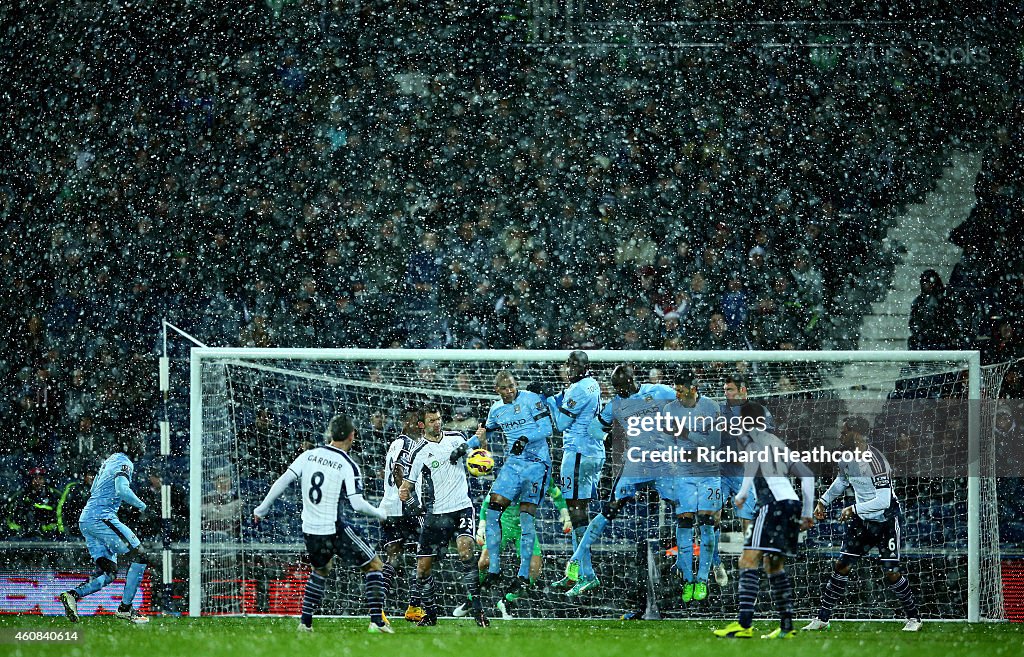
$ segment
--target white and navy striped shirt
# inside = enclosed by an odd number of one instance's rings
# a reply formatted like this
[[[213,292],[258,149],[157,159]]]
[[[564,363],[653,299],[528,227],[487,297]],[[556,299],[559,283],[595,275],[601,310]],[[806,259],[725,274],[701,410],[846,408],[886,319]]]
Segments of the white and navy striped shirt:
[[[386,513],[388,517],[397,517],[403,515],[403,506],[399,496],[400,486],[396,485],[393,474],[396,466],[401,465],[403,470],[403,476],[407,473],[410,463],[410,454],[419,442],[407,435],[402,434],[391,443],[385,456],[384,475],[384,495],[381,502],[381,510]]]
[[[329,535],[336,533],[336,523],[342,515],[342,504],[350,497],[362,494],[362,483],[360,469],[347,453],[329,445],[321,445],[302,454],[287,468],[301,479],[302,508],[301,516],[303,533],[315,535]]]
[[[839,474],[821,497],[822,503],[827,506],[844,495],[848,489],[853,489],[855,500],[854,508],[858,517],[864,520],[875,521],[886,520],[898,512],[899,502],[892,488],[892,469],[886,458],[875,447],[868,447],[872,457],[870,461],[852,461],[839,464]]]
[[[406,480],[415,485],[417,497],[428,512],[437,515],[459,511],[473,506],[469,496],[467,474],[464,458],[457,460],[454,464],[449,461],[452,452],[467,442],[466,438],[460,431],[442,431],[439,441],[435,442],[424,440],[414,449],[410,456],[411,461]]]
[[[758,507],[787,500],[801,501],[794,488],[790,476],[800,477],[803,496],[803,517],[811,517],[814,501],[813,496],[814,476],[804,463],[770,459],[762,462],[753,456],[766,449],[773,453],[775,449],[787,450],[785,443],[772,433],[758,429],[754,429],[745,435],[746,449],[752,456],[745,465],[745,480],[740,492],[745,495],[751,487],[755,490]]]

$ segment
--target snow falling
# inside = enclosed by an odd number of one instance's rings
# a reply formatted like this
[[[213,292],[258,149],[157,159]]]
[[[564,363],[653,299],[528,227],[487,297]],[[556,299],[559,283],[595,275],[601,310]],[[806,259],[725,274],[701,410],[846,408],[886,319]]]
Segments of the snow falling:
[[[383,452],[404,423],[402,385],[442,391],[446,421],[472,433],[493,396],[493,371],[416,362],[407,370],[316,370],[322,376],[361,377],[391,394],[281,387],[317,412],[297,420],[269,393],[241,385],[231,435],[253,446],[208,467],[199,507],[190,502],[188,340],[172,330],[170,394],[165,399],[157,382],[165,321],[212,347],[630,350],[980,350],[983,366],[1011,363],[988,390],[1020,400],[1024,302],[1024,106],[1020,17],[1007,3],[907,2],[738,2],[637,0],[598,3],[407,1],[269,0],[231,6],[182,0],[11,1],[0,10],[0,276],[0,514],[0,578],[23,574],[57,594],[92,571],[77,525],[98,468],[126,433],[142,433],[146,454],[135,465],[132,487],[151,510],[144,518],[122,506],[122,516],[151,551],[144,606],[151,614],[185,612],[190,513],[203,512],[202,531],[232,542],[269,540],[247,524],[267,485],[323,429],[322,409],[355,397],[368,499],[381,497]],[[1020,479],[1004,478],[990,517],[995,555],[1024,556],[1024,511]],[[750,370],[759,395],[814,395],[835,387],[842,367]],[[944,489],[926,503],[915,496],[910,525],[936,524],[939,513],[961,514],[962,495]],[[996,415],[990,429],[1007,442],[1024,422],[1014,405]],[[936,615],[959,614],[956,576],[934,594]],[[721,398],[725,368],[699,368],[708,395]],[[265,583],[232,613],[272,607]],[[166,547],[178,583],[161,588],[160,553]]]

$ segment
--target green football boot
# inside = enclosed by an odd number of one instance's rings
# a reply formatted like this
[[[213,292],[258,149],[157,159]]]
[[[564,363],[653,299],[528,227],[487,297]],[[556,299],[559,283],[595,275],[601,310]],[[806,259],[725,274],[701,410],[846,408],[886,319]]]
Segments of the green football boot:
[[[570,598],[574,598],[579,596],[600,586],[600,583],[597,577],[591,578],[580,578],[579,580],[565,595]]]

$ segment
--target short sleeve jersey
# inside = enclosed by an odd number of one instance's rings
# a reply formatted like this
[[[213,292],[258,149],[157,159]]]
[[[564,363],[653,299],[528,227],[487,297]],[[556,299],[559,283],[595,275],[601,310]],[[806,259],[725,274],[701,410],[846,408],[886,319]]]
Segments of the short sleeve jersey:
[[[450,457],[453,451],[467,442],[463,433],[452,431],[443,431],[440,440],[436,442],[425,440],[416,447],[411,455],[411,463],[407,476],[408,481],[415,485],[417,495],[422,505],[431,513],[437,515],[459,511],[473,506],[470,497],[464,457],[451,464]]]

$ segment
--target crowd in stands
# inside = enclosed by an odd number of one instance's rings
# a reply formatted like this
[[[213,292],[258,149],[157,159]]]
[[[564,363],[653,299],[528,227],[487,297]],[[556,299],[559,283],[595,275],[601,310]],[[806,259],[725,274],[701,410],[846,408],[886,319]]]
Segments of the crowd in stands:
[[[803,20],[856,21],[912,20],[943,18],[948,20],[1001,15],[1014,11],[1014,3],[1000,0],[987,0],[969,5],[949,0],[910,0],[896,3],[873,0],[853,0],[841,3],[834,3],[823,0],[809,0],[801,2],[790,2],[786,0],[731,0],[727,2],[715,2],[704,0],[633,0],[625,2],[600,2],[590,3],[582,9],[582,19],[594,21],[634,20],[642,15],[648,21],[724,20],[798,21]]]
[[[256,4],[227,13],[181,1],[131,3],[16,3],[17,26],[1,37],[16,56],[0,63],[15,114],[0,127],[0,269],[4,322],[0,329],[0,478],[11,495],[4,521],[8,534],[56,536],[105,449],[105,436],[124,427],[154,428],[160,405],[155,376],[162,317],[214,346],[315,347],[782,349],[856,348],[861,316],[888,287],[900,246],[882,241],[895,213],[931,189],[950,139],[991,146],[975,213],[954,236],[966,254],[948,287],[935,280],[912,309],[920,348],[936,348],[953,339],[945,329],[929,330],[950,311],[949,290],[979,310],[988,361],[1019,355],[1020,246],[1012,217],[1020,217],[1020,133],[1003,121],[1014,97],[998,84],[951,119],[935,101],[951,84],[920,61],[907,60],[898,70],[821,66],[798,49],[766,51],[747,45],[684,53],[672,65],[656,64],[627,50],[569,55],[511,44],[523,35],[494,8],[465,10],[449,3],[315,2]],[[980,333],[957,333],[958,344],[972,344]],[[872,3],[862,3],[859,16],[875,17]],[[711,3],[682,3],[705,13]]]

